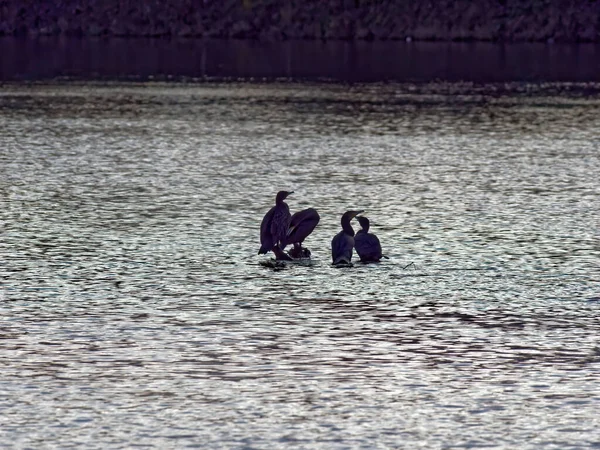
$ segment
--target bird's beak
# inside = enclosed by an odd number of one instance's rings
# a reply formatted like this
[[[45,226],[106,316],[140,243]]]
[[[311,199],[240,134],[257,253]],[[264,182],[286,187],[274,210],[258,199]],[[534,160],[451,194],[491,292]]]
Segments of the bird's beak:
[[[364,212],[366,211],[363,210],[358,210],[360,211],[355,211],[353,215],[353,217],[355,217]]]

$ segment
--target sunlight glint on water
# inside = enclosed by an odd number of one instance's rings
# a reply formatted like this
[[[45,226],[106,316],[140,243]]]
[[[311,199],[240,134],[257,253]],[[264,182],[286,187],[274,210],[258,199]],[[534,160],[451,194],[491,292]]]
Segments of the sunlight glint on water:
[[[275,448],[294,444],[306,448],[372,448],[376,445],[409,448],[592,448],[598,445],[600,258],[598,218],[600,161],[598,143],[600,100],[539,91],[531,95],[514,88],[498,96],[493,89],[461,85],[199,84],[7,85],[0,92],[0,278],[0,377],[3,447],[77,446],[103,448],[135,444],[160,448]],[[317,207],[322,221],[306,242],[314,262],[274,271],[259,265],[258,227],[279,189],[296,191],[288,200],[291,210]],[[364,209],[390,258],[381,264],[339,269],[330,266],[329,245],[345,209]]]

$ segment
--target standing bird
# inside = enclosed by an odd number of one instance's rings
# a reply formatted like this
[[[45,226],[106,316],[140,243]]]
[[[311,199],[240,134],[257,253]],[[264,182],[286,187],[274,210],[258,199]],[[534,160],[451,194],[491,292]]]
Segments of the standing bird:
[[[276,204],[265,215],[261,223],[261,230],[260,235],[261,245],[258,254],[264,254],[276,247],[282,252],[286,244],[286,239],[290,223],[291,217],[288,205],[283,201],[294,191],[278,191],[276,198]]]
[[[333,264],[341,264],[339,263],[351,264],[353,249],[355,242],[354,238],[355,234],[350,222],[354,217],[363,212],[364,211],[351,211],[353,210],[345,212],[342,216],[341,221],[342,231],[335,235],[331,242],[332,250],[332,256]]]
[[[293,248],[288,252],[291,257],[296,258],[309,258],[311,253],[309,249],[302,247],[302,244],[306,237],[311,234],[314,229],[319,222],[320,217],[317,211],[313,208],[309,208],[304,210],[297,212],[291,216],[291,220],[286,239],[286,245],[293,244]]]
[[[355,236],[355,248],[361,262],[379,262],[383,256],[380,241],[376,235],[368,232],[370,225],[369,219],[363,216],[357,218],[362,228],[362,229],[357,232]]]

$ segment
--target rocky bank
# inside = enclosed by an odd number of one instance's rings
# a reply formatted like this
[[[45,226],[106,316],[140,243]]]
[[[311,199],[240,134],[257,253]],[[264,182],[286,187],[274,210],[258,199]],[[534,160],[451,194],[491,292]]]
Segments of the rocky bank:
[[[224,38],[276,41],[289,39],[374,40],[499,41],[600,42],[600,0],[442,0],[438,1],[400,0],[149,0],[59,0],[53,1],[31,0],[0,0],[0,35],[20,35],[29,36],[52,35],[90,36]]]

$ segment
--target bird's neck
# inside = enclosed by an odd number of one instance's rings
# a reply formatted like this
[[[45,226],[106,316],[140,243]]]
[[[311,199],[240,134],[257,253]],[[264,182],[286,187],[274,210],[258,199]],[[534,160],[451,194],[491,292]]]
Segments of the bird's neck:
[[[342,228],[345,233],[351,236],[353,236],[356,234],[355,233],[350,223],[350,220],[343,220],[342,223]]]

